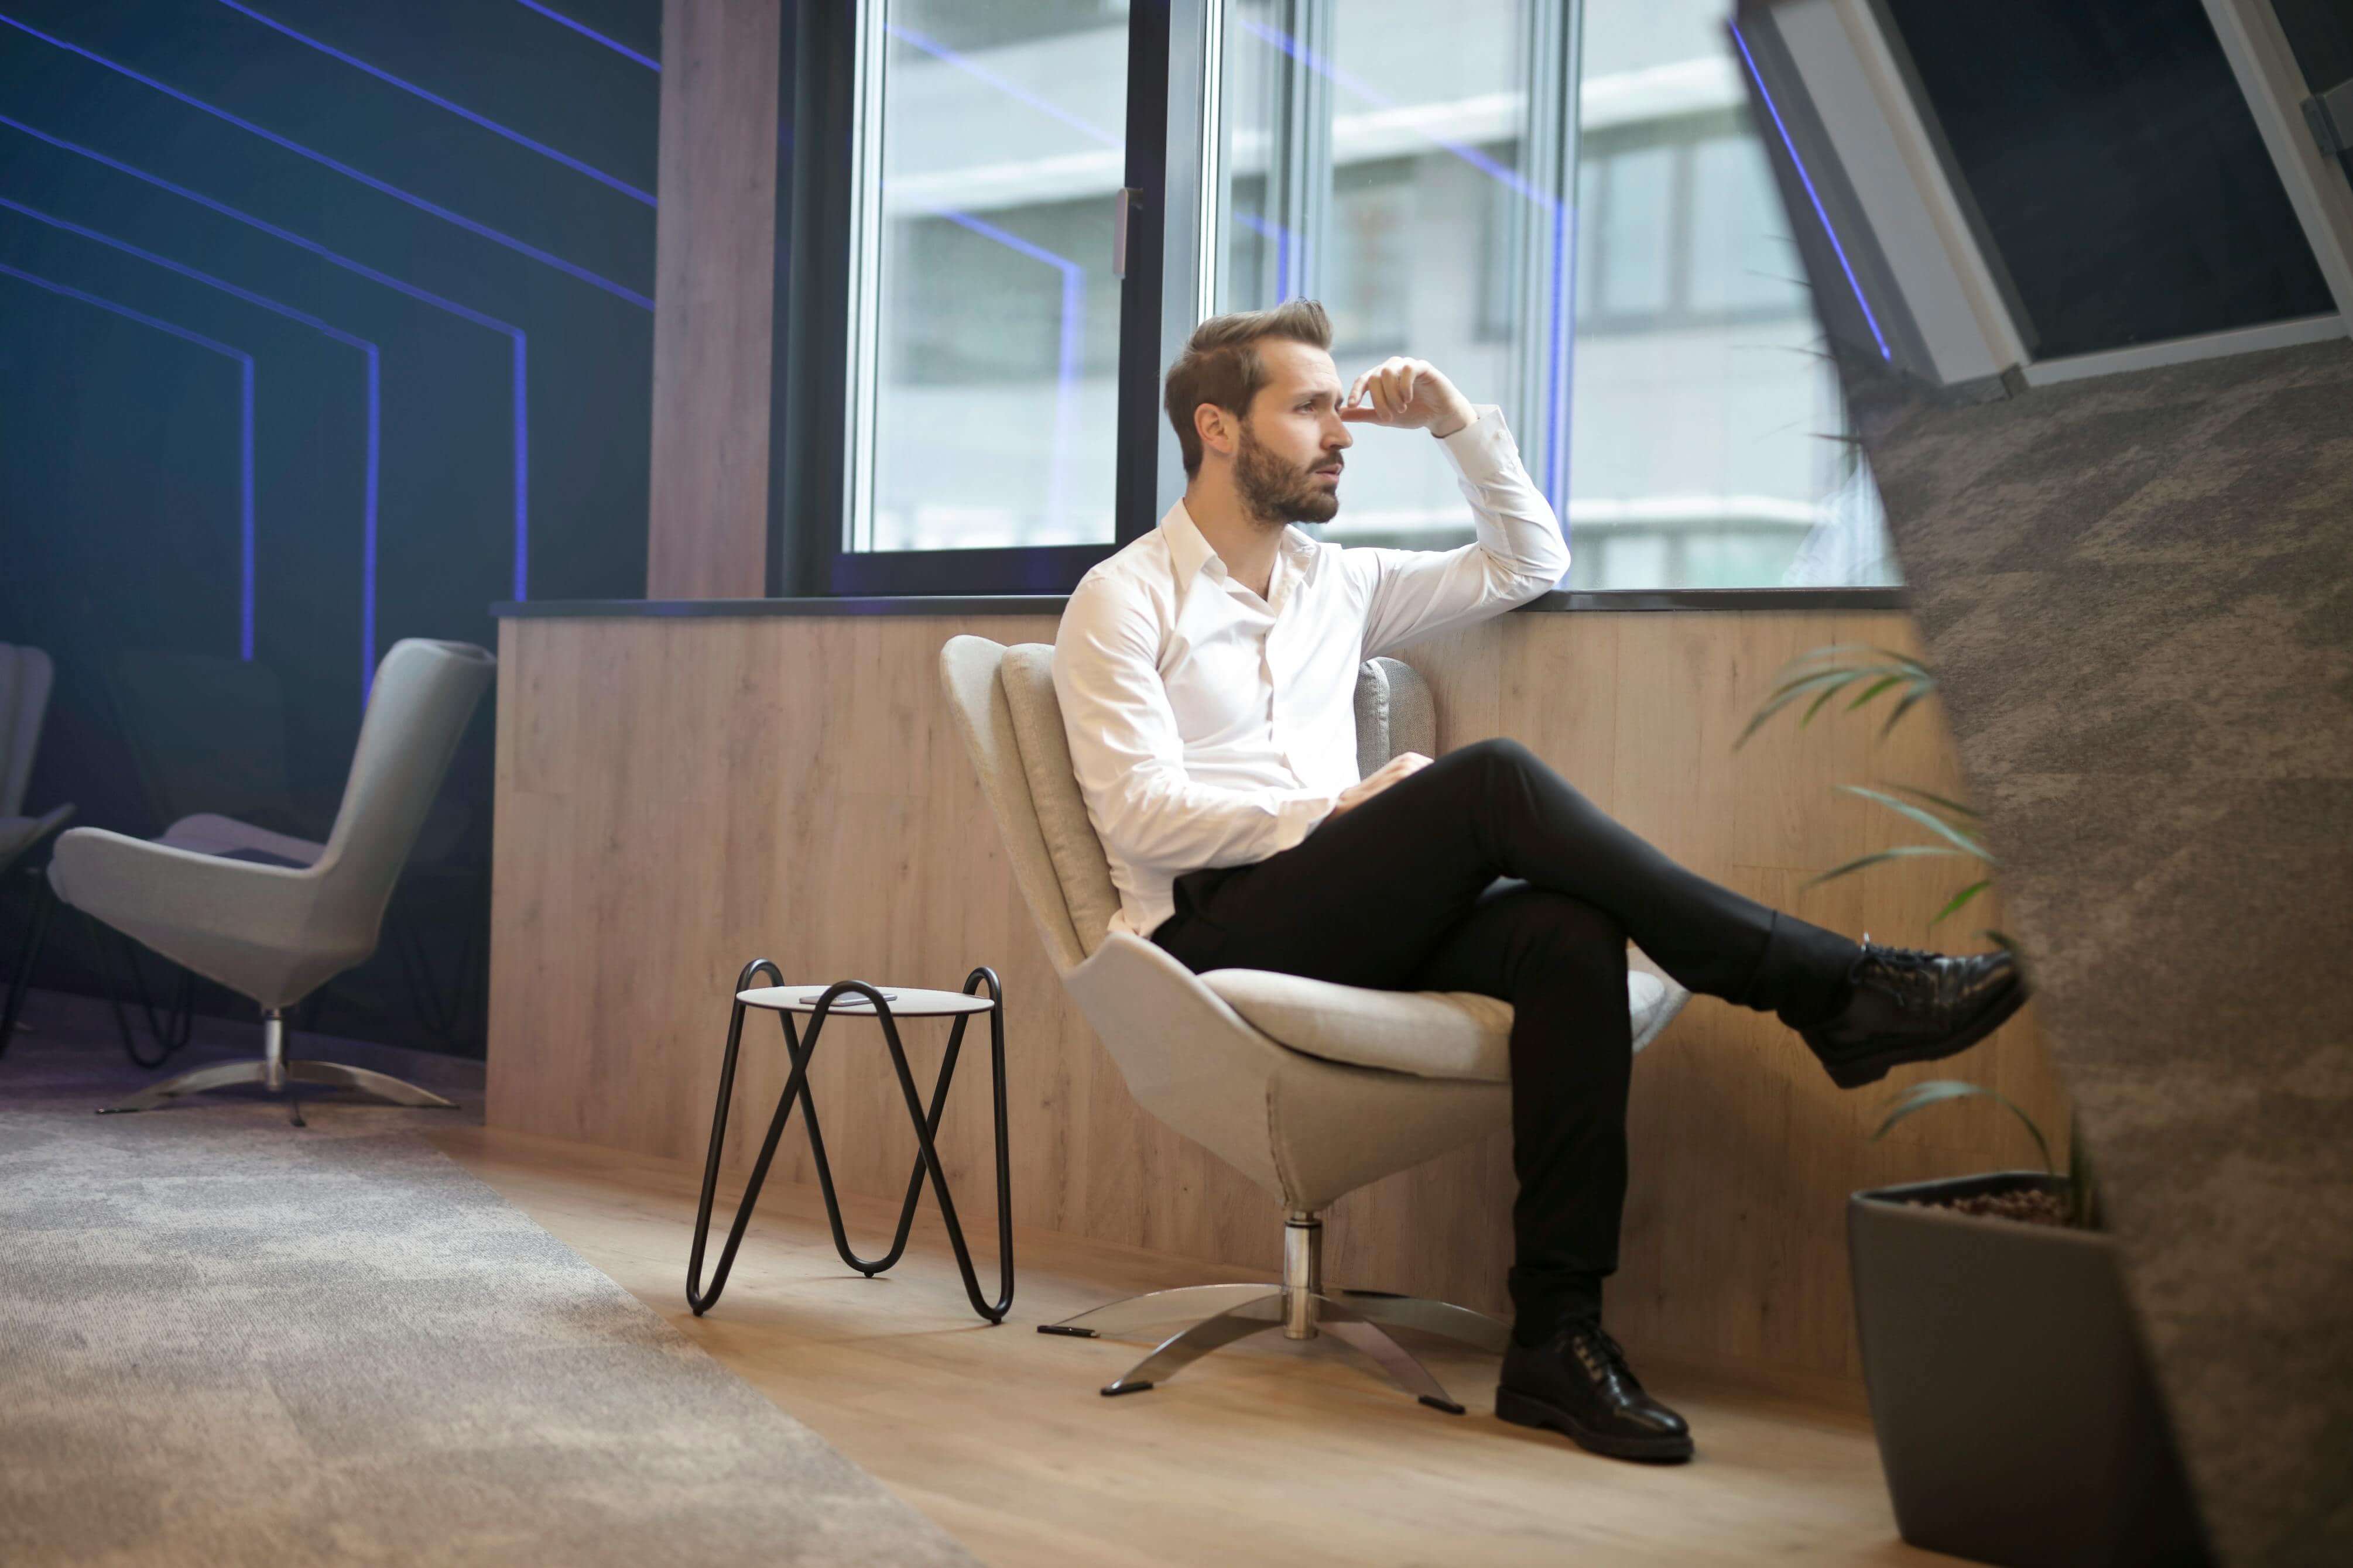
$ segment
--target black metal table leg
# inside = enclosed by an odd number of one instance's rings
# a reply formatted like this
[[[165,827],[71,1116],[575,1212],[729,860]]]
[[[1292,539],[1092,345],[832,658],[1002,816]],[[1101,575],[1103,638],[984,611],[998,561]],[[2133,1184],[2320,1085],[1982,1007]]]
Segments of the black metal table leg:
[[[962,990],[971,995],[984,982],[988,987],[1000,1275],[998,1299],[992,1303],[983,1294],[934,1142],[970,1014],[956,1016],[928,1109],[915,1083],[888,1002],[877,989],[852,980],[829,986],[813,1007],[806,1040],[795,1030],[788,1012],[778,1015],[792,1066],[709,1286],[701,1280],[746,1004],[736,1002],[731,1017],[690,1262],[686,1299],[698,1316],[718,1300],[796,1100],[800,1102],[835,1246],[844,1261],[870,1278],[892,1267],[903,1254],[925,1174],[929,1174],[968,1298],[976,1313],[992,1324],[1003,1321],[1013,1300],[1014,1287],[1002,988],[996,973],[983,966],[968,975]],[[881,1025],[919,1145],[890,1251],[878,1258],[860,1258],[849,1243],[807,1074],[826,1020],[840,996],[863,998]],[[759,959],[744,969],[735,990],[744,992],[764,970],[780,986],[785,983],[775,963]]]

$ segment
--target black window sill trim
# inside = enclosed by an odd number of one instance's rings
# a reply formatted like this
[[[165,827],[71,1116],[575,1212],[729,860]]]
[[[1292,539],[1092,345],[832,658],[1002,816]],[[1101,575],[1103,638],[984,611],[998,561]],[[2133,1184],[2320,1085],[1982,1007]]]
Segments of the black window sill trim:
[[[500,603],[491,607],[496,618],[737,617],[895,616],[963,618],[1003,615],[1059,615],[1067,598],[1063,595],[1028,595],[750,598],[672,601],[632,600],[559,600]],[[1909,608],[1907,592],[1901,588],[1828,587],[1549,592],[1514,613],[1893,611]]]

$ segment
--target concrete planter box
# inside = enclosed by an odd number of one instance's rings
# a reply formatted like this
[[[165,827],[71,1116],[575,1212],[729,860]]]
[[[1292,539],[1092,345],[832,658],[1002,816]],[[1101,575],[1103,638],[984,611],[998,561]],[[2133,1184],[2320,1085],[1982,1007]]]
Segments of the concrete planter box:
[[[2063,1193],[2064,1182],[2040,1173],[2010,1172],[1856,1193],[1849,1203],[1849,1240],[1862,1361],[1883,1464],[1902,1537],[1914,1545],[2007,1568],[2097,1568],[2101,1565],[2189,1565],[2211,1563],[2126,1295],[2113,1241],[2102,1234],[1977,1217],[1918,1206],[1917,1200],[2034,1189]]]

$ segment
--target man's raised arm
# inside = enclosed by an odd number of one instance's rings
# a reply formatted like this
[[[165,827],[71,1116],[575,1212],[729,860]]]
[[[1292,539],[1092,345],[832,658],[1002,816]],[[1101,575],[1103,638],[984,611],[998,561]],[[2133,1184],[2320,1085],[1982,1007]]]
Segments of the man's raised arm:
[[[1357,377],[1342,415],[1351,423],[1429,430],[1442,447],[1473,514],[1475,542],[1448,552],[1366,549],[1347,552],[1352,568],[1374,574],[1363,654],[1369,658],[1422,637],[1503,612],[1551,589],[1567,571],[1570,554],[1553,507],[1529,477],[1499,408],[1471,405],[1446,377],[1426,362],[1399,357]]]
[[[1096,575],[1083,582],[1067,603],[1057,637],[1052,673],[1074,766],[1095,830],[1108,849],[1131,864],[1176,871],[1255,862],[1298,844],[1332,809],[1336,796],[1322,790],[1227,789],[1192,782],[1184,765],[1181,737],[1157,668],[1157,632],[1149,607],[1123,585]]]

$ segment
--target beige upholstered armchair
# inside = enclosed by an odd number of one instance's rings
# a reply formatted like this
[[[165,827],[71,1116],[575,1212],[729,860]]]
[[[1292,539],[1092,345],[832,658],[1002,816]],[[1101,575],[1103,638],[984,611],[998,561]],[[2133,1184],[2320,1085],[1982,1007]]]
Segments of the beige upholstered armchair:
[[[193,1092],[252,1082],[280,1091],[295,1081],[356,1089],[405,1106],[448,1108],[449,1101],[388,1075],[336,1063],[287,1059],[282,1012],[375,952],[390,897],[479,700],[492,680],[496,659],[474,645],[410,638],[396,643],[379,664],[338,814],[324,844],[297,839],[216,815],[189,816],[153,842],[91,828],[71,829],[58,840],[47,876],[58,900],[259,1004],[264,1023],[261,1057],[199,1068],[150,1086],[109,1111],[147,1110]]]
[[[1497,1319],[1448,1303],[1326,1286],[1321,1278],[1321,1211],[1345,1193],[1508,1125],[1508,1003],[1473,994],[1370,991],[1265,972],[1223,969],[1197,976],[1150,942],[1107,928],[1119,904],[1075,779],[1044,645],[1009,647],[966,635],[942,650],[942,679],[1006,842],[1018,883],[1061,979],[1145,1109],[1226,1161],[1276,1197],[1287,1213],[1282,1282],[1202,1286],[1156,1292],[1096,1309],[1044,1331],[1092,1337],[1194,1320],[1103,1393],[1145,1390],[1220,1345],[1276,1328],[1293,1340],[1329,1331],[1374,1361],[1406,1391],[1443,1410],[1461,1409],[1384,1326],[1421,1328],[1500,1352],[1509,1331]],[[1368,771],[1398,750],[1435,751],[1435,726],[1427,687],[1405,664],[1375,659],[1360,672],[1357,703],[1360,769]],[[1635,1049],[1643,1048],[1678,1011],[1689,994],[1657,975],[1637,971],[1628,978]]]

